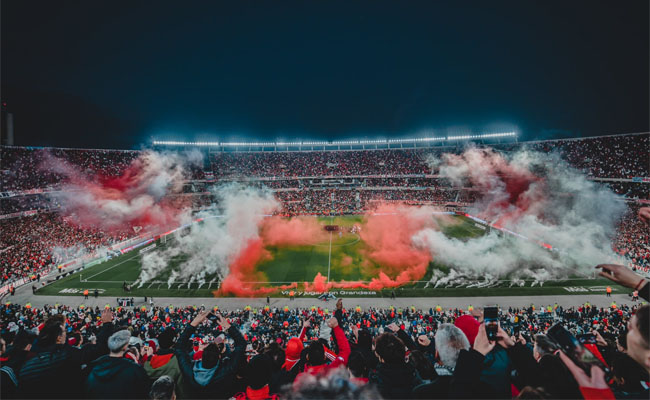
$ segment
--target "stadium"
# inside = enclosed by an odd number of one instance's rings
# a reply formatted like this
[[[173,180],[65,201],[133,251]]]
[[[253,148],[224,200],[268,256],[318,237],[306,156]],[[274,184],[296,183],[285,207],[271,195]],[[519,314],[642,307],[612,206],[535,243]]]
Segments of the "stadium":
[[[533,25],[523,28],[538,46],[532,52],[518,35],[472,30],[487,46],[461,55],[438,41],[441,33],[455,30],[440,21],[427,29],[419,18],[439,12],[461,22],[479,10],[459,12],[446,4],[418,5],[404,14],[392,7],[349,5],[356,12],[396,21],[340,19],[343,41],[321,42],[333,32],[308,16],[330,12],[310,4],[279,17],[277,8],[193,4],[182,10],[163,6],[153,14],[136,4],[122,15],[95,5],[60,4],[62,26],[39,25],[26,5],[3,6],[2,109],[0,159],[0,398],[277,399],[387,398],[647,398],[650,385],[649,293],[650,269],[650,140],[647,93],[638,92],[639,83],[646,83],[648,60],[637,57],[646,42],[631,34],[649,27],[638,19],[648,5],[620,5],[618,29],[586,19],[580,23],[594,45],[560,47],[575,64],[585,66],[582,77],[545,46],[551,35],[574,39],[573,29],[560,24],[553,34]],[[523,54],[514,66],[473,65],[474,60],[503,51],[502,41]],[[268,21],[272,19],[298,27],[308,45]],[[615,52],[635,66],[628,69],[594,54]],[[169,57],[160,41],[142,33],[140,23],[164,38],[177,57]],[[509,6],[496,8],[525,16],[541,6]],[[611,19],[610,6],[593,5],[594,18]],[[381,51],[372,46],[386,28],[392,34]],[[86,18],[96,25],[85,39],[78,31]],[[418,56],[422,64],[404,61],[403,52]],[[450,40],[454,49],[464,48],[462,35]],[[610,71],[619,71],[617,87],[610,83]],[[531,101],[524,80],[538,96]],[[115,20],[125,29],[120,34],[113,30]],[[36,71],[33,66],[48,64],[48,71]]]
[[[534,246],[552,258],[562,259],[561,245],[555,237],[528,237],[502,223],[514,212],[486,199],[481,183],[463,182],[461,187],[446,176],[445,166],[430,167],[431,159],[475,156],[492,157],[504,161],[521,151],[538,154],[552,150],[590,184],[608,189],[622,208],[613,250],[628,267],[648,275],[648,248],[627,246],[626,239],[643,233],[635,215],[648,197],[647,164],[648,133],[560,141],[489,143],[489,140],[515,137],[486,135],[483,141],[456,139],[434,140],[438,145],[417,147],[419,142],[399,141],[400,146],[412,144],[412,149],[378,149],[379,145],[347,145],[348,149],[316,150],[308,143],[308,149],[257,151],[249,144],[207,146],[200,143],[153,143],[154,150],[134,152],[63,149],[2,148],[9,170],[21,172],[7,184],[13,190],[3,193],[3,222],[3,233],[33,232],[26,224],[52,223],[55,232],[77,229],[82,241],[65,249],[65,238],[55,238],[44,252],[25,255],[36,262],[9,276],[20,260],[5,268],[3,294],[11,287],[31,283],[35,294],[79,296],[85,289],[109,296],[196,297],[229,296],[287,296],[288,291],[315,297],[334,290],[352,296],[388,296],[395,290],[403,296],[472,296],[581,293],[583,289],[603,292],[608,282],[578,268],[545,278],[515,273],[536,260],[525,257],[512,261],[512,270],[493,276],[468,274],[456,260],[423,251],[411,238],[427,228],[443,233],[453,244],[470,243],[493,234],[500,241],[489,251],[500,252],[502,246]],[[115,184],[128,176],[136,184],[141,177],[129,172],[159,156],[160,147],[172,145],[171,161],[156,160],[156,165],[183,161],[179,155],[202,147],[202,164],[185,168],[175,190],[157,200],[166,215],[149,215],[149,209],[129,217],[120,227],[91,225],[108,215],[92,214],[94,210],[109,210],[118,201],[134,202],[134,198],[115,198]],[[222,229],[235,221],[228,203],[240,199],[251,202],[251,220],[238,222],[255,225],[256,231],[230,243],[241,251],[215,254],[222,249],[202,246],[201,251],[214,254],[197,260],[177,248],[187,240],[210,229],[216,240],[225,233]],[[603,166],[583,164],[603,148],[620,148],[627,154],[639,153],[599,176]],[[72,202],[68,195],[86,187],[95,191],[94,204],[77,204],[72,211],[64,202]],[[42,175],[42,160],[60,164],[61,174]],[[102,168],[80,173],[90,159]],[[142,220],[159,216],[164,222],[142,226]],[[229,282],[229,274],[238,274],[236,291]],[[250,255],[258,244],[260,239],[264,254]],[[14,252],[26,249],[7,250],[5,260],[13,261]],[[144,269],[162,259],[155,273]],[[188,262],[196,264],[197,271],[186,272]],[[175,224],[182,216],[190,219],[184,226]],[[304,157],[319,161],[304,165]],[[102,198],[110,187],[112,198]],[[203,276],[192,275],[198,271],[210,271]],[[585,193],[561,193],[578,197]],[[623,287],[614,287],[617,292],[626,293]],[[572,153],[584,158],[570,159]],[[46,178],[47,186],[37,187]]]

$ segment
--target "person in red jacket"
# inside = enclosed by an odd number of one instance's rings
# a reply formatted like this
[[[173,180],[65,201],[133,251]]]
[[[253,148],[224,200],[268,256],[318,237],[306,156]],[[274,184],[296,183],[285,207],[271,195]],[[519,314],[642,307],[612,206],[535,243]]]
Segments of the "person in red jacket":
[[[325,346],[319,341],[313,341],[307,349],[305,369],[303,373],[316,374],[325,370],[336,368],[342,365],[346,365],[351,351],[348,340],[335,317],[331,317],[327,322],[328,327],[330,327],[338,345],[339,350],[333,361],[326,365]]]
[[[303,343],[306,333],[307,329],[311,326],[310,320],[306,319],[303,324],[299,337],[292,337],[288,342],[285,351],[285,361],[282,367],[282,369],[286,371],[290,371],[300,360],[300,356],[302,351],[304,347]]]

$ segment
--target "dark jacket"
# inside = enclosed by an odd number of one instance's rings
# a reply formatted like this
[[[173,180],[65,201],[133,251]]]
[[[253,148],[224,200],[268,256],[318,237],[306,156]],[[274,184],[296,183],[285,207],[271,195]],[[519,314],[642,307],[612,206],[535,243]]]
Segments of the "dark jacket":
[[[507,351],[517,371],[517,378],[520,388],[527,386],[536,387],[542,387],[554,398],[562,398],[569,399],[582,397],[577,384],[564,364],[557,356],[548,354],[543,356],[538,362],[534,359],[532,351],[526,346],[518,343]]]
[[[480,381],[486,385],[491,386],[497,397],[502,398],[512,398],[511,382],[512,363],[506,350],[499,345],[497,345],[485,356],[483,368],[480,375]]]
[[[112,357],[105,355],[91,363],[88,367],[90,371],[85,383],[85,394],[86,398],[107,399],[142,399],[147,398],[150,386],[150,380],[142,367],[128,359],[120,357]]]
[[[414,367],[409,364],[405,363],[398,365],[391,365],[380,363],[375,370],[370,373],[368,381],[376,384],[382,396],[389,399],[397,399],[412,398],[412,390],[417,386],[423,383],[419,377]]]
[[[177,343],[177,347],[178,351],[177,356],[180,369],[188,389],[188,396],[192,398],[228,398],[235,394],[237,389],[234,386],[236,371],[245,363],[245,352],[247,343],[237,327],[231,326],[228,330],[228,335],[235,341],[234,348],[229,357],[221,359],[215,367],[207,369],[203,367],[201,361],[193,362],[190,356],[191,343],[188,338],[194,333],[195,328],[189,325],[185,330]]]
[[[471,350],[461,350],[457,362],[452,379],[449,385],[449,398],[464,398],[468,399],[483,398],[496,398],[498,396],[493,387],[481,382],[481,374],[485,367],[485,358],[482,354],[472,348]]]
[[[80,349],[66,344],[49,346],[44,348],[37,346],[36,352],[30,352],[19,373],[19,391],[22,398],[58,398],[70,398],[81,397],[83,393],[81,389],[83,382],[81,367],[101,356],[108,353],[107,341],[113,330],[113,323],[104,324],[97,335],[97,343],[86,345]]]
[[[0,369],[0,385],[1,397],[4,399],[18,398],[18,374],[22,366],[27,359],[29,352],[25,350],[12,349],[7,356],[9,359],[2,363],[2,367]]]
[[[449,387],[453,376],[440,376],[431,382],[419,385],[414,388],[412,397],[416,399],[445,399],[449,398]]]

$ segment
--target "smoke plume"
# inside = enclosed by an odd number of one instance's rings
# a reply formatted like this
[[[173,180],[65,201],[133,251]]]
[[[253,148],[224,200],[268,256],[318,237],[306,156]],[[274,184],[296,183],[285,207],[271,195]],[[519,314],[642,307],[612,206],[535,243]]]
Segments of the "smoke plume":
[[[439,159],[431,159],[430,166],[439,170],[440,177],[448,179],[459,187],[470,187],[478,191],[480,197],[470,208],[469,213],[478,216],[499,227],[506,228],[526,237],[530,240],[499,234],[494,230],[482,237],[469,240],[450,239],[438,231],[427,228],[413,236],[416,242],[429,248],[439,261],[451,265],[457,274],[472,278],[489,276],[500,278],[508,277],[512,279],[527,277],[542,281],[551,278],[563,278],[572,275],[586,275],[594,264],[615,260],[616,256],[611,249],[611,240],[615,232],[615,224],[625,210],[625,204],[609,189],[592,181],[560,159],[557,154],[545,154],[523,150],[507,156],[490,149],[471,148],[459,155],[445,154]]]
[[[128,230],[134,227],[145,228],[167,228],[179,225],[187,216],[186,210],[171,200],[168,195],[181,192],[184,179],[188,178],[188,159],[181,154],[166,154],[149,151],[145,151],[129,165],[121,175],[116,177],[106,176],[99,173],[89,176],[65,161],[50,155],[42,167],[63,175],[64,181],[61,190],[53,195],[61,205],[61,212],[70,221],[80,226],[90,228],[99,228],[110,231]]]
[[[259,236],[259,227],[266,215],[277,210],[279,205],[270,191],[249,188],[234,184],[217,187],[214,191],[218,199],[216,206],[220,214],[219,218],[205,218],[201,224],[192,224],[187,232],[180,235],[163,250],[144,254],[142,261],[142,272],[139,280],[141,285],[161,274],[173,258],[184,253],[188,258],[184,260],[176,278],[181,281],[192,279],[203,284],[208,276],[216,275],[223,279],[222,288],[224,292],[245,296],[250,294],[251,285],[242,283],[261,279],[253,279],[255,264],[266,255]]]

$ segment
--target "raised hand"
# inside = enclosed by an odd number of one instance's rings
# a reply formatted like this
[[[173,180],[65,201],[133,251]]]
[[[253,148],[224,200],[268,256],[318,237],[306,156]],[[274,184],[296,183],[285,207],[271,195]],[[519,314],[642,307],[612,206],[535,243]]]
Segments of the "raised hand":
[[[230,327],[231,326],[227,319],[222,316],[221,314],[217,314],[217,320],[219,324],[223,329],[224,330],[228,330]]]
[[[210,310],[202,310],[204,311],[200,311],[190,324],[191,326],[196,327],[200,325],[207,317],[210,314]]]
[[[563,351],[558,351],[560,358],[564,363],[572,374],[580,387],[598,389],[608,389],[609,387],[605,380],[605,373],[598,367],[594,365],[591,368],[591,376],[588,376],[584,370],[576,365]]]
[[[502,347],[506,349],[514,346],[516,344],[515,343],[511,337],[499,326],[498,330],[497,331],[497,340]]]
[[[474,345],[474,349],[480,353],[485,356],[488,353],[495,347],[496,342],[492,342],[488,340],[485,328],[485,324],[480,324],[479,327],[478,333],[475,339]]]
[[[428,347],[429,346],[431,342],[428,336],[424,335],[420,335],[418,338],[418,343],[423,346],[426,347]]]
[[[357,338],[358,340],[358,336],[359,328],[356,324],[352,324],[352,331],[356,339]]]
[[[635,289],[643,277],[635,273],[629,268],[622,265],[610,264],[600,264],[595,267],[596,269],[600,269],[599,275],[628,288]]]

